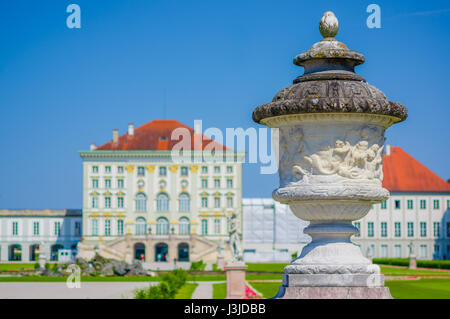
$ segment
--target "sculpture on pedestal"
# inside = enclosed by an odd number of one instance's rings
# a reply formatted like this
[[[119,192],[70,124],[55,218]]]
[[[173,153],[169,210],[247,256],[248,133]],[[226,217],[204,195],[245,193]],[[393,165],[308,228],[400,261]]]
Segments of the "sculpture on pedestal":
[[[230,228],[229,232],[230,240],[230,246],[232,254],[232,263],[241,263],[243,262],[243,258],[241,246],[241,233],[239,227],[239,222],[235,214],[233,214],[230,221]]]
[[[351,242],[351,236],[359,231],[351,222],[360,219],[368,213],[372,205],[386,200],[390,193],[382,187],[382,156],[385,130],[393,124],[407,119],[407,110],[402,104],[389,101],[383,93],[354,72],[354,67],[365,62],[363,55],[351,50],[334,38],[338,31],[338,21],[332,12],[326,12],[319,25],[319,29],[324,38],[307,51],[295,57],[294,64],[304,67],[304,74],[295,79],[293,85],[286,87],[276,94],[272,102],[258,107],[253,111],[253,121],[278,130],[279,171],[280,187],[273,192],[274,199],[289,206],[297,217],[311,222],[304,232],[312,237],[312,241],[303,248],[300,256],[284,268],[283,283],[277,298],[391,298],[388,288],[384,287],[384,277],[380,273],[380,268],[362,255],[360,248]]]

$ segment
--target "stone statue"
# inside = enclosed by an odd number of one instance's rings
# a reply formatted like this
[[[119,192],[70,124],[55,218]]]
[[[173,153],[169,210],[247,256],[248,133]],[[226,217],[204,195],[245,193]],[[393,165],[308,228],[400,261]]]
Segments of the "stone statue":
[[[408,245],[410,252],[409,250],[409,255],[410,259],[412,257],[416,257],[415,250],[415,246],[413,242],[411,241],[409,245]]]
[[[239,229],[239,223],[236,215],[234,213],[231,218],[230,225],[230,229],[229,233],[230,237],[230,244],[232,255],[233,256],[232,263],[241,263],[243,262],[243,258],[241,246],[241,233]]]

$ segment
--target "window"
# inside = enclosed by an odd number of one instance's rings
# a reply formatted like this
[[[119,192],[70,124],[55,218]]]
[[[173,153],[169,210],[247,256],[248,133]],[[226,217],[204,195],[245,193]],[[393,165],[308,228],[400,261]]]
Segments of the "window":
[[[387,258],[388,256],[388,246],[384,244],[382,245],[381,246],[381,254],[382,258]]]
[[[440,237],[440,222],[434,222],[433,225],[433,233],[434,237]]]
[[[39,222],[35,221],[34,223],[33,221],[33,235],[39,235],[40,229],[39,229],[40,227]]]
[[[93,179],[92,182],[92,188],[98,188],[98,180],[97,179]]]
[[[190,234],[190,223],[188,218],[184,217],[181,217],[179,221],[179,234],[182,235],[186,235]]]
[[[111,208],[111,197],[107,196],[106,198],[105,196],[105,208]]]
[[[395,209],[400,209],[400,200],[395,200],[394,204],[395,202]]]
[[[395,245],[394,248],[395,258],[401,258],[401,245]]]
[[[433,203],[433,209],[439,209],[439,205],[440,207],[439,202],[441,201],[437,200],[434,200]]]
[[[123,220],[118,220],[117,223],[117,234],[119,235],[123,235]]]
[[[206,219],[203,219],[202,222],[202,235],[207,235],[208,233],[208,223]]]
[[[227,187],[229,188],[233,188],[233,180],[231,179],[227,179]]]
[[[135,209],[136,207],[136,212],[143,212],[147,211],[147,202],[146,195],[142,193],[140,193],[136,195],[136,202]]]
[[[124,180],[122,179],[118,179],[117,182],[118,188],[124,188]]]
[[[169,199],[167,194],[162,193],[157,196],[157,211],[169,211]]]
[[[426,237],[427,235],[427,227],[426,222],[420,222],[420,231],[421,237]]]
[[[105,166],[105,173],[111,173],[111,166]]]
[[[54,235],[56,236],[60,236],[60,232],[61,224],[60,222],[54,222]]]
[[[118,197],[117,200],[117,207],[120,208],[124,208],[124,198],[122,197]]]
[[[381,237],[387,237],[387,223],[385,222],[381,222]]]
[[[80,236],[81,234],[81,223],[79,222],[75,222],[74,235],[76,236]]]
[[[386,209],[387,208],[387,204],[386,201],[382,201],[384,202],[381,202],[381,209]]]
[[[109,179],[105,179],[105,188],[107,189],[111,188],[111,180]]]
[[[420,245],[420,257],[424,259],[425,257],[426,259],[428,254],[426,253],[428,252],[427,249],[427,245]]]
[[[374,223],[372,222],[368,222],[368,237],[373,237],[374,235]]]
[[[450,222],[447,222],[447,237],[450,237]]]
[[[111,234],[111,222],[108,218],[108,220],[105,220],[105,233],[104,231],[105,236],[110,236]]]
[[[220,173],[220,166],[215,166],[214,169],[214,173]]]
[[[159,235],[165,235],[169,234],[169,223],[167,219],[165,218],[160,218],[157,220],[156,227],[156,234]]]
[[[145,167],[141,166],[139,166],[137,170],[137,176],[143,177],[144,175],[145,177]]]
[[[353,236],[357,237],[360,237],[360,231],[361,223],[359,222],[355,222],[354,225],[357,229],[357,233]]]
[[[159,168],[159,176],[166,176],[167,174],[167,168],[163,166],[162,166],[160,167]]]
[[[214,182],[214,187],[216,188],[220,188],[220,179],[215,179]]]
[[[426,209],[426,200],[420,200],[420,209]]]
[[[408,233],[408,237],[414,237],[414,223],[412,222],[408,222],[407,225]]]
[[[440,254],[440,246],[438,245],[434,245],[434,254],[437,256],[441,255]]]
[[[138,235],[145,235],[146,233],[146,222],[145,218],[141,217],[137,217],[139,218],[136,218],[135,229],[135,234]]]
[[[227,173],[232,173],[233,171],[233,167],[231,166],[227,166]]]
[[[120,174],[122,174],[124,171],[124,167],[122,166],[118,166],[117,168],[117,172]]]
[[[92,166],[92,173],[98,173],[98,166]]]
[[[206,174],[207,172],[208,174],[208,167],[206,166],[202,166],[202,173]]]
[[[98,222],[95,218],[91,223],[91,228],[92,226],[91,232],[93,236],[97,236],[98,234]]]
[[[214,222],[214,228],[215,234],[220,234],[221,232],[221,220],[219,219],[215,219]]]
[[[205,177],[205,179],[202,179],[201,186],[202,184],[202,188],[207,188],[208,186],[208,181]]]
[[[16,236],[17,234],[18,236],[18,222],[12,222],[12,235]]]
[[[188,167],[181,167],[180,172],[181,176],[188,176]]]
[[[413,200],[407,200],[407,209],[413,209]]]
[[[227,203],[227,208],[232,208],[233,206],[233,197],[229,196],[228,196],[226,201]]]
[[[206,197],[202,197],[201,200],[201,207],[204,208],[208,208],[208,198]]]
[[[190,210],[190,198],[188,194],[184,193],[179,195],[179,211],[182,212],[189,212]]]
[[[221,204],[220,206],[220,197],[215,197],[214,200],[214,208],[220,208]]]
[[[395,237],[401,237],[401,223],[399,222],[395,222],[394,225],[395,233]]]
[[[447,200],[447,209],[450,209],[450,200]]]
[[[92,197],[92,208],[98,208],[98,198],[96,197]]]

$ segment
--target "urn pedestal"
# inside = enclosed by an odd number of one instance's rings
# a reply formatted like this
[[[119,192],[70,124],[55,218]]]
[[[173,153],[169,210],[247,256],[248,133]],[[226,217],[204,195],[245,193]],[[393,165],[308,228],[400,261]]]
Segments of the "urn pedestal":
[[[243,299],[245,296],[245,277],[247,266],[244,264],[232,263],[225,265],[224,269],[226,272],[226,282],[227,292],[226,299]]]
[[[273,192],[274,199],[289,206],[297,217],[310,222],[304,232],[313,239],[302,251],[299,257],[284,269],[283,284],[276,298],[391,298],[388,288],[384,287],[384,279],[379,267],[363,256],[360,248],[351,242],[351,236],[359,231],[352,222],[366,216],[372,205],[387,199],[390,193],[382,187],[382,155],[385,129],[407,117],[406,108],[401,104],[388,101],[384,94],[353,71],[355,66],[364,63],[364,56],[347,48],[344,44],[334,39],[339,24],[333,13],[327,11],[321,21],[320,30],[325,39],[313,45],[310,50],[297,56],[293,62],[305,68],[305,74],[294,80],[294,84],[280,91],[271,102],[255,109],[253,119],[257,122],[278,130],[278,147],[278,151],[280,187]]]

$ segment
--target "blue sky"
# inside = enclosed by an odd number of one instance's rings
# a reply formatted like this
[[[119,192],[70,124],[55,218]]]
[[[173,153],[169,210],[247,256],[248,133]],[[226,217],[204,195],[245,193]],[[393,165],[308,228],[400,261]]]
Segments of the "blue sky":
[[[449,116],[449,100],[450,4],[446,1],[350,1],[233,0],[221,1],[206,0],[190,1],[155,0],[109,1],[75,0],[31,1],[1,1],[0,6],[0,139],[1,158],[0,208],[80,208],[82,195],[82,166],[77,150],[88,150],[90,141],[102,144],[111,139],[113,127],[124,133],[130,121],[139,126],[153,119],[163,118],[164,91],[166,91],[167,117],[177,119],[192,127],[194,119],[203,119],[203,127],[260,127],[251,121],[251,113],[256,106],[270,101],[277,92],[303,73],[303,69],[292,64],[293,57],[321,39],[318,29],[318,23],[324,11],[333,10],[341,23],[337,38],[350,48],[364,54],[367,62],[356,71],[383,91],[391,100],[403,103],[409,110],[408,120],[390,128],[386,134],[389,144],[400,146],[443,178],[450,179]],[[269,197],[278,184],[277,175],[260,175],[258,164],[246,164],[244,168],[243,196]],[[66,8],[71,2],[80,5],[82,12],[82,29],[66,28]],[[381,8],[382,29],[369,29],[366,25],[366,6],[376,2]]]

